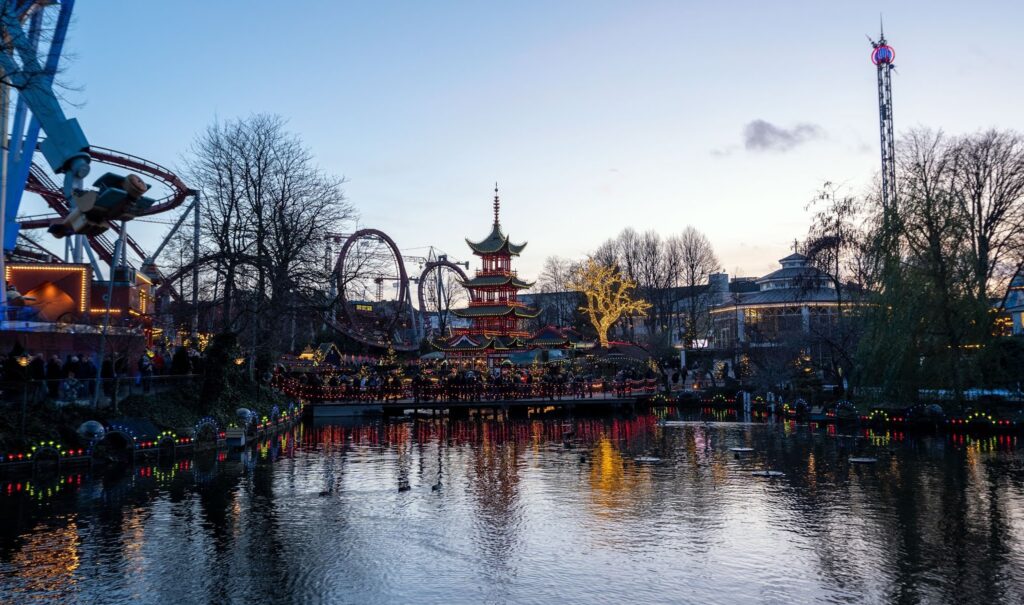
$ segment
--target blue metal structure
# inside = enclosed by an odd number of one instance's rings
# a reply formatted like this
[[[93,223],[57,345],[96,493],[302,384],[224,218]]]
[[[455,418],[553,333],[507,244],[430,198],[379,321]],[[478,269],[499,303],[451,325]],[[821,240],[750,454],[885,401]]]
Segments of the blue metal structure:
[[[63,195],[72,211],[64,222],[51,227],[51,233],[59,237],[70,233],[96,235],[110,227],[108,220],[130,218],[151,205],[154,201],[141,195],[149,188],[134,174],[127,177],[108,173],[97,180],[98,191],[84,189],[84,179],[90,172],[89,142],[76,119],[67,119],[52,88],[75,0],[1,0],[0,26],[4,39],[0,62],[7,85],[18,92],[7,160],[3,244],[5,252],[15,247],[19,228],[16,218],[37,147],[55,174],[63,175]],[[55,8],[59,11],[47,36],[43,36],[44,12]],[[40,131],[47,137],[39,143]]]
[[[0,22],[10,41],[0,54],[0,64],[9,83],[19,90],[7,161],[7,180],[4,239],[4,251],[15,248],[18,230],[16,218],[41,129],[46,133],[47,138],[39,148],[55,173],[65,174],[64,195],[70,201],[77,182],[80,190],[82,181],[89,171],[88,141],[76,120],[66,118],[52,89],[53,76],[56,72],[75,0],[63,0],[59,5],[59,13],[49,39],[45,65],[39,64],[39,51],[43,22],[43,12],[49,3],[5,0]],[[27,21],[28,33],[24,28]]]

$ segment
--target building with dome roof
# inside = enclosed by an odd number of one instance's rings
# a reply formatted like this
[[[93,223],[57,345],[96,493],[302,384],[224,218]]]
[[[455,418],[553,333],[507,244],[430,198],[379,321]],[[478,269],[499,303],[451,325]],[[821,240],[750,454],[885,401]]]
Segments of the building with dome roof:
[[[860,292],[844,288],[842,293],[838,292],[831,277],[826,273],[811,265],[808,257],[797,252],[779,260],[781,268],[756,280],[757,291],[734,293],[711,309],[712,327],[712,348],[720,350],[734,350],[752,347],[772,347],[784,342],[791,343],[826,334],[834,324],[841,305],[855,307],[863,301]]]
[[[1010,317],[1012,334],[1016,336],[1020,336],[1024,335],[1024,269],[1015,275],[1011,281],[1007,291],[1004,303],[1004,310]]]

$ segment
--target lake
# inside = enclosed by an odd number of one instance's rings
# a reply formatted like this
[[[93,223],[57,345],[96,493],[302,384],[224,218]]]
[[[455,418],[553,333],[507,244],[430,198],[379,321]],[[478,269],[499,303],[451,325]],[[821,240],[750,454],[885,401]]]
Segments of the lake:
[[[105,471],[0,482],[0,601],[18,603],[747,603],[1024,603],[1024,458],[1016,437],[855,432],[791,423],[689,422],[663,427],[655,415],[632,418],[525,421],[462,421],[396,420],[344,425],[302,425],[236,453],[214,453]],[[753,476],[764,469],[785,473],[775,478]],[[859,455],[878,459],[872,464],[851,463]]]

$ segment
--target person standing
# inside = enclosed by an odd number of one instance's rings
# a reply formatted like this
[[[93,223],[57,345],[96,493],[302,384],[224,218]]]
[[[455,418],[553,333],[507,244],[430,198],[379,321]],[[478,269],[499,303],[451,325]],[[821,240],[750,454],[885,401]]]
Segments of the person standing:
[[[151,360],[147,354],[143,353],[138,362],[138,369],[144,393],[150,393],[153,373],[153,365]]]
[[[153,373],[158,376],[163,374],[165,369],[165,361],[163,352],[157,352],[153,358],[152,362],[153,364]]]
[[[79,374],[78,365],[79,361],[77,356],[68,354],[65,362],[62,367],[62,376],[65,378],[71,373]]]
[[[104,395],[113,400],[114,394],[114,380],[115,376],[113,363],[109,356],[104,358],[102,363],[100,372],[102,381],[102,388]]]
[[[59,392],[60,382],[63,377],[63,370],[62,365],[57,355],[52,355],[46,366],[47,391],[51,399],[57,399]]]
[[[46,399],[47,392],[44,381],[46,377],[46,364],[42,354],[37,354],[32,356],[28,369],[28,377],[31,381],[30,392],[33,403]]]
[[[78,371],[76,374],[81,376],[85,384],[86,393],[91,397],[95,394],[97,372],[97,368],[92,360],[90,355],[86,354],[81,354]]]

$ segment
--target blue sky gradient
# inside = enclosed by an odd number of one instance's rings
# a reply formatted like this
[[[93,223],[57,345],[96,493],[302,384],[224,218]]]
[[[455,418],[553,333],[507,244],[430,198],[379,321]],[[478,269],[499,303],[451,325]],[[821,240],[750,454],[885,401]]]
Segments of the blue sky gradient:
[[[896,130],[922,125],[959,133],[990,127],[1022,129],[1024,4],[1010,2],[790,2],[412,2],[243,2],[239,0],[158,2],[78,1],[63,80],[82,89],[67,94],[79,107],[69,107],[92,142],[179,167],[193,138],[212,121],[263,112],[281,114],[310,146],[324,169],[347,177],[346,193],[362,214],[362,224],[388,231],[411,254],[433,244],[462,259],[470,257],[462,237],[480,238],[488,232],[492,183],[501,182],[504,227],[516,239],[531,242],[519,264],[522,273],[534,278],[547,254],[578,257],[627,226],[670,234],[692,224],[710,236],[727,271],[751,275],[769,272],[807,227],[806,203],[825,179],[845,184],[856,194],[864,190],[878,168],[877,92],[866,34],[877,35],[879,13],[885,11],[886,33],[898,56],[894,88]],[[804,125],[802,138],[787,149],[747,148],[743,129],[757,119],[786,130]],[[154,248],[162,226],[137,224],[130,229]]]

